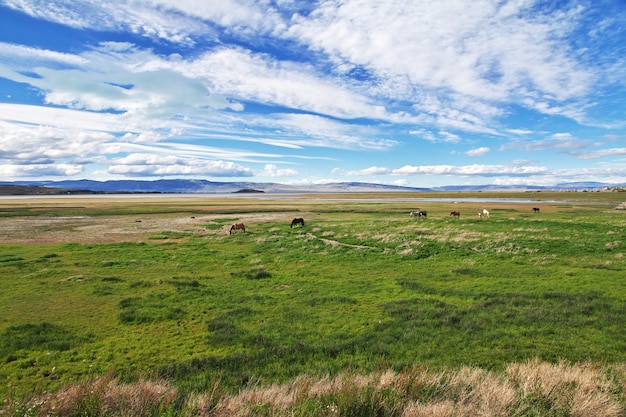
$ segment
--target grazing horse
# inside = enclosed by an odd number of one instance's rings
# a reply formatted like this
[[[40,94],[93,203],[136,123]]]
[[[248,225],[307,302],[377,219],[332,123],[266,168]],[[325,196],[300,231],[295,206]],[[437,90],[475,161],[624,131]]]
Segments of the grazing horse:
[[[294,218],[291,223],[290,227],[292,228],[296,225],[300,224],[303,228],[305,226],[304,219],[302,218]]]
[[[490,217],[490,213],[487,209],[483,209],[482,211],[482,215],[483,215],[488,218]]]
[[[230,229],[230,233],[232,236],[233,232],[233,231],[242,230],[244,234],[245,232],[245,227],[243,223],[235,223],[237,224],[233,224]]]
[[[425,211],[414,211],[410,213],[410,216],[414,217],[418,217],[420,218],[425,217],[423,218],[427,217],[427,212]]]
[[[460,218],[460,212],[456,211],[452,211],[450,214],[451,217]]]
[[[536,213],[540,212],[540,208],[535,207],[532,209],[534,213]]]

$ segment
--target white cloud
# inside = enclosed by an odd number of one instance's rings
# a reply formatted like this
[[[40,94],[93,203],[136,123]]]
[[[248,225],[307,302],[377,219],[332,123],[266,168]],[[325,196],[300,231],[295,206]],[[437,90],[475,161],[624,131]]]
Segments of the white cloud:
[[[565,39],[579,17],[579,9],[573,7],[551,15],[533,15],[533,2],[511,2],[481,1],[469,7],[461,0],[416,3],[399,0],[377,3],[375,8],[366,0],[346,3],[327,3],[307,16],[296,16],[289,32],[293,38],[327,54],[338,63],[365,67],[383,79],[406,78],[416,91],[435,92],[439,95],[446,90],[454,93],[446,96],[453,101],[447,104],[459,111],[471,109],[463,102],[471,97],[474,103],[485,108],[472,113],[483,117],[496,110],[487,105],[488,101],[505,102],[537,94],[549,100],[560,100],[582,96],[590,90],[593,74],[578,64]],[[453,118],[443,117],[449,124]],[[553,106],[550,111],[559,113]]]
[[[563,132],[565,133],[556,133],[552,135],[553,138],[559,140],[569,140],[573,137],[571,133],[567,133]]]
[[[167,8],[181,11],[187,15],[209,20],[232,31],[239,31],[249,35],[279,31],[285,27],[285,23],[276,9],[266,2],[260,2],[252,0],[224,0],[209,2],[199,2],[195,0],[155,0],[156,3],[162,5]]]
[[[473,149],[472,149],[464,153],[468,156],[474,157],[475,156],[483,156],[489,152],[491,148],[487,147],[481,147]]]
[[[204,78],[184,75],[186,63],[174,58],[162,58],[149,51],[139,49],[127,43],[106,42],[97,47],[78,55],[61,54],[30,48],[0,44],[0,54],[6,53],[14,59],[4,63],[13,69],[5,68],[0,75],[18,82],[25,82],[39,89],[48,104],[66,106],[70,108],[97,111],[111,111],[122,112],[135,123],[144,119],[169,119],[179,114],[199,109],[226,109],[241,110],[243,107],[209,91],[210,82]],[[17,71],[27,67],[36,77],[24,76]],[[72,65],[59,67],[59,62]]]
[[[360,170],[347,170],[339,168],[332,169],[332,174],[344,177],[363,177],[389,174],[395,176],[411,177],[416,176],[429,176],[428,184],[439,181],[432,177],[454,177],[456,182],[475,183],[481,184],[486,178],[490,183],[498,185],[553,185],[561,182],[584,181],[598,181],[612,183],[618,183],[623,182],[623,178],[626,173],[626,168],[620,167],[583,168],[561,169],[552,169],[540,166],[476,165],[437,165],[405,166],[395,169],[380,167],[373,167]],[[394,181],[395,185],[409,185],[407,177]]]
[[[270,105],[309,111],[341,118],[369,117],[383,119],[393,118],[383,108],[370,104],[368,98],[320,77],[305,66],[286,63],[277,64],[264,55],[253,55],[242,49],[223,49],[203,54],[195,60],[188,61],[175,57],[163,58],[127,43],[105,42],[73,59],[75,66],[68,68],[57,68],[49,62],[33,69],[39,77],[26,80],[32,85],[41,90],[47,103],[71,108],[101,112],[114,111],[122,113],[129,128],[145,129],[146,125],[160,124],[161,129],[173,125],[172,119],[178,115],[185,115],[184,124],[190,127],[216,116],[210,113],[220,109],[244,110],[241,104],[226,97],[257,101]],[[298,132],[279,139],[267,138],[266,143],[294,147],[309,146],[374,149],[383,149],[395,146],[394,140],[374,138],[376,131],[365,132],[365,128],[316,115],[304,114],[291,114],[283,112],[267,117],[249,117],[239,120],[240,125],[255,128],[278,127],[285,132]],[[22,83],[27,78],[17,72],[7,71],[11,79]],[[39,51],[33,48],[24,50],[24,55],[38,56]],[[28,66],[29,59],[24,58],[19,65]],[[262,124],[255,127],[254,121]]]
[[[523,159],[516,159],[511,161],[511,163],[518,166],[529,165],[536,163],[536,161],[534,161]]]
[[[42,164],[31,163],[23,165],[13,164],[4,164],[0,165],[0,176],[6,179],[35,178],[42,177],[46,178],[55,177],[64,177],[76,175],[84,171],[83,166],[76,164],[58,163],[54,164]]]
[[[55,126],[9,123],[0,119],[0,160],[7,164],[18,161],[23,164],[31,163],[36,164],[41,161],[46,161],[50,163],[68,158],[82,157],[87,155],[100,153],[104,145],[114,138],[108,133],[99,131]],[[8,107],[0,105],[0,109]]]
[[[358,175],[385,175],[390,173],[388,172],[390,172],[388,168],[373,166],[360,171],[358,171]]]
[[[378,95],[414,101],[417,111],[432,115],[421,120],[438,126],[473,131],[488,131],[488,120],[503,113],[494,104],[524,99],[529,107],[550,114],[562,114],[580,119],[584,108],[573,104],[553,105],[568,99],[584,99],[598,77],[578,62],[578,54],[566,40],[582,17],[582,8],[573,6],[544,15],[533,9],[536,2],[483,0],[469,8],[460,0],[418,3],[404,0],[392,0],[374,4],[367,0],[340,3],[322,2],[309,14],[295,13],[295,5],[289,2],[268,4],[249,0],[228,0],[206,3],[189,0],[155,0],[151,5],[137,1],[84,1],[79,3],[53,2],[41,0],[6,0],[6,5],[37,17],[75,27],[133,32],[151,38],[159,38],[182,44],[194,43],[194,37],[219,41],[219,35],[204,22],[213,22],[237,37],[269,35],[281,41],[286,39],[325,54],[344,74],[351,69],[362,69],[376,77],[376,84],[350,85],[353,91],[360,89],[367,97],[345,91],[318,74],[312,67],[291,65],[243,50],[224,49],[209,53],[200,61],[194,63],[196,70],[210,78],[215,88],[244,97],[341,117],[371,117],[389,120],[393,117],[371,99]],[[59,102],[68,103],[68,98],[58,97]],[[433,102],[425,98],[440,97]]]
[[[367,127],[339,122],[328,118],[315,115],[282,113],[274,115],[276,124],[280,127],[292,132],[293,137],[291,143],[295,143],[301,146],[308,146],[349,149],[387,150],[396,146],[398,141],[375,137],[377,130]]]
[[[503,144],[500,148],[501,150],[514,149],[528,151],[548,150],[547,149],[566,151],[573,151],[571,150],[586,148],[592,145],[589,140],[575,138],[569,134],[556,134],[545,139],[537,140],[530,140],[514,141],[507,144]]]
[[[602,149],[605,134],[623,137],[621,130],[586,135],[581,140],[572,121],[596,127],[623,129],[623,112],[618,105],[610,111],[612,121],[601,115],[607,95],[617,102],[621,99],[626,62],[605,40],[608,29],[623,34],[612,15],[590,28],[589,23],[601,7],[592,2],[574,2],[551,8],[536,0],[477,0],[470,8],[464,0],[417,2],[411,0],[319,2],[232,0],[201,2],[194,0],[87,0],[76,2],[61,0],[5,0],[2,5],[74,29],[90,29],[89,38],[102,36],[101,43],[63,45],[58,51],[46,48],[0,42],[0,78],[27,85],[44,105],[34,106],[0,104],[0,159],[7,170],[31,164],[33,172],[77,173],[93,164],[121,175],[242,175],[293,176],[296,170],[277,168],[294,160],[343,158],[346,150],[375,153],[399,150],[407,132],[442,148],[465,141],[465,133],[511,138],[500,150],[557,151],[564,158],[588,159],[624,155],[623,148]],[[349,176],[404,175],[486,176],[519,179],[545,175],[550,171],[534,162],[458,166],[439,164],[428,165],[336,171]],[[554,115],[572,119],[558,124],[573,132],[546,133]],[[476,143],[465,155],[483,156],[491,149]],[[326,148],[340,151],[325,154],[319,149],[308,155],[310,148]],[[252,151],[270,146],[275,152]],[[520,107],[524,111],[522,119],[514,116]],[[240,163],[258,164],[253,170]]]
[[[626,148],[608,148],[602,150],[583,152],[572,152],[570,153],[579,159],[592,159],[605,157],[609,156],[613,156],[626,155]]]
[[[524,176],[543,175],[549,172],[549,168],[537,166],[518,166],[496,165],[483,165],[476,164],[463,166],[449,165],[422,165],[418,166],[406,165],[400,168],[394,169],[382,167],[372,167],[361,170],[345,170],[337,168],[331,172],[345,176],[390,175],[406,176],[423,175],[464,176],[483,176],[487,177],[502,176]]]
[[[388,175],[393,171],[391,169],[383,167],[372,166],[372,167],[367,168],[360,170],[345,170],[341,168],[334,168],[332,171],[333,174],[337,174],[343,176],[365,176]]]
[[[11,68],[16,71],[24,71],[29,72],[42,65],[52,65],[70,67],[74,67],[81,66],[87,63],[87,60],[77,55],[49,50],[14,44],[4,42],[0,42],[0,56],[4,57],[0,67]],[[27,82],[33,78],[30,76],[26,76],[16,73],[12,73],[11,77],[17,78],[21,82]]]
[[[525,129],[506,129],[506,132],[516,135],[528,135],[533,133],[533,131]]]
[[[340,118],[367,117],[377,119],[390,119],[391,115],[387,114],[383,108],[372,104],[368,97],[349,90],[329,80],[306,65],[300,65],[288,62],[278,62],[267,55],[255,54],[243,49],[221,49],[206,54],[189,65],[187,73],[210,80],[216,91],[227,96],[252,100],[267,104],[284,106],[288,108],[299,109]]]
[[[406,79],[417,111],[424,112],[421,121],[458,130],[489,131],[486,121],[502,113],[489,102],[505,102],[524,97],[529,107],[552,114],[564,113],[580,117],[571,107],[550,105],[550,101],[579,97],[589,91],[592,75],[570,57],[564,40],[569,28],[579,17],[576,7],[552,15],[532,15],[532,4],[508,2],[505,6],[493,1],[483,1],[470,10],[459,0],[419,4],[397,0],[378,4],[375,9],[365,0],[338,5],[327,3],[307,16],[295,14],[289,22],[281,17],[281,5],[262,6],[255,2],[231,1],[202,5],[195,1],[158,1],[162,8],[147,8],[142,3],[84,2],[78,10],[59,2],[47,7],[37,7],[37,1],[30,3],[11,1],[8,5],[39,17],[74,26],[129,30],[148,36],[165,38],[175,42],[188,42],[191,35],[212,32],[201,20],[212,21],[243,36],[250,31],[286,37],[328,54],[331,60],[353,68],[361,66],[378,77],[378,87],[369,91],[387,94],[392,98],[404,98],[407,90],[387,87],[397,83],[400,78]],[[368,97],[359,95],[321,77],[310,67],[275,61],[266,55],[252,54],[244,49],[222,49],[207,54],[193,62],[182,62],[180,72],[195,80],[208,79],[212,87],[225,94],[346,118],[366,117],[390,120],[394,117]],[[138,86],[128,91],[116,91],[111,85],[102,88],[123,101],[112,108],[147,113],[165,110],[165,103],[179,110],[175,98],[157,90],[149,94]],[[102,110],[107,105],[84,93],[76,100],[77,91],[49,93],[49,102]],[[159,74],[144,74],[148,68],[155,70],[160,67],[164,76],[173,74],[153,57],[142,64],[144,72],[137,75],[137,82],[159,87]],[[198,85],[186,85],[192,81],[174,78],[174,87],[183,91],[181,97],[203,89]],[[381,20],[389,23],[381,27]],[[462,8],[464,13],[453,13]]]
[[[415,130],[409,131],[410,134],[416,136],[421,139],[437,143],[437,142],[446,143],[458,143],[462,140],[459,136],[453,133],[445,131],[441,131],[435,132],[425,129],[419,129]]]
[[[544,174],[548,172],[548,168],[536,166],[517,166],[495,165],[481,165],[476,164],[472,165],[459,166],[449,165],[433,165],[415,166],[407,165],[397,169],[392,170],[392,175],[444,175],[467,176],[530,176],[540,174]]]
[[[108,173],[117,175],[148,176],[165,176],[196,175],[216,177],[246,177],[254,175],[251,170],[235,163],[222,161],[211,161],[201,160],[194,158],[182,158],[170,155],[162,156],[151,154],[132,154],[121,158],[113,159],[108,169]]]
[[[83,0],[79,2],[52,1],[46,0],[7,0],[3,2],[8,6],[28,14],[36,18],[45,20],[80,29],[89,29],[103,31],[128,31],[142,36],[161,39],[182,44],[193,44],[191,34],[210,33],[210,29],[201,21],[180,13],[172,13],[172,9],[168,10],[162,7],[157,7],[141,1],[115,1]]]
[[[263,170],[259,175],[261,176],[276,177],[291,177],[299,175],[299,172],[296,170],[287,168],[279,169],[276,165],[272,164],[266,164]]]

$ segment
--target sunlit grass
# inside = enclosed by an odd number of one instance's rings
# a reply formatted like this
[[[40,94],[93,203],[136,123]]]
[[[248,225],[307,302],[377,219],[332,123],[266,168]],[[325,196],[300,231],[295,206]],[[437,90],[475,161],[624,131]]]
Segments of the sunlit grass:
[[[150,231],[141,242],[0,244],[0,362],[1,394],[18,398],[28,393],[54,389],[109,372],[123,384],[146,376],[173,384],[179,397],[208,390],[218,378],[223,392],[233,392],[250,384],[286,384],[301,375],[327,373],[332,378],[349,370],[363,375],[383,369],[395,372],[418,365],[434,369],[457,369],[465,365],[500,371],[534,357],[554,365],[563,360],[607,365],[625,362],[626,336],[620,328],[626,320],[626,260],[626,219],[605,201],[544,205],[540,216],[528,211],[528,205],[491,208],[491,219],[480,219],[475,215],[480,205],[454,205],[463,212],[461,219],[449,218],[450,205],[438,203],[419,204],[430,213],[427,219],[409,218],[409,203],[334,202],[325,204],[314,201],[267,203],[261,212],[254,200],[242,201],[235,212],[219,205],[133,207],[91,207],[54,208],[56,215],[122,216],[130,228],[137,228],[137,214],[148,214],[166,225],[173,220],[206,217],[199,225]],[[227,226],[240,218],[239,213],[245,214],[247,234],[228,235]],[[307,227],[290,229],[289,224],[294,213],[306,219]],[[19,217],[25,211],[15,208],[8,216]],[[338,403],[324,398],[324,406]]]

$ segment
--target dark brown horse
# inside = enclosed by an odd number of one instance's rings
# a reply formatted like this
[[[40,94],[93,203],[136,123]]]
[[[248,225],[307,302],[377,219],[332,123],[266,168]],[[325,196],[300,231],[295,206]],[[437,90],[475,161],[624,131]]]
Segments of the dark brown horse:
[[[460,212],[456,211],[452,211],[450,214],[451,217],[460,218]]]
[[[290,227],[292,228],[296,225],[300,224],[303,228],[305,226],[304,219],[302,218],[294,218],[291,223]]]
[[[536,207],[535,207],[532,209],[534,213],[538,213],[540,212],[540,208]]]
[[[230,229],[230,234],[232,235],[234,231],[241,230],[245,233],[245,227],[243,223],[235,223],[237,224],[233,224]]]

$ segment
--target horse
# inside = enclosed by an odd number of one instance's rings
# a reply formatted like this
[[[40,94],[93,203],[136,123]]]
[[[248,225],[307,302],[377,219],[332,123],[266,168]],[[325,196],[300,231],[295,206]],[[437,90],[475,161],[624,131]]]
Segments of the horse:
[[[460,218],[460,212],[456,211],[452,211],[450,214],[451,217]]]
[[[533,208],[532,209],[534,213],[538,213],[540,212],[540,208],[535,207]]]
[[[482,215],[483,215],[488,218],[490,217],[490,213],[487,209],[483,209],[482,211]]]
[[[305,226],[304,219],[302,218],[294,218],[291,223],[290,227],[292,228],[296,225],[300,224],[303,228]]]
[[[242,230],[244,234],[245,232],[245,227],[243,223],[235,223],[237,224],[233,224],[230,229],[230,233],[232,236],[233,232],[233,231]]]
[[[418,217],[420,218],[425,217],[423,218],[427,217],[427,212],[425,211],[414,211],[410,213],[410,216],[414,217]]]

